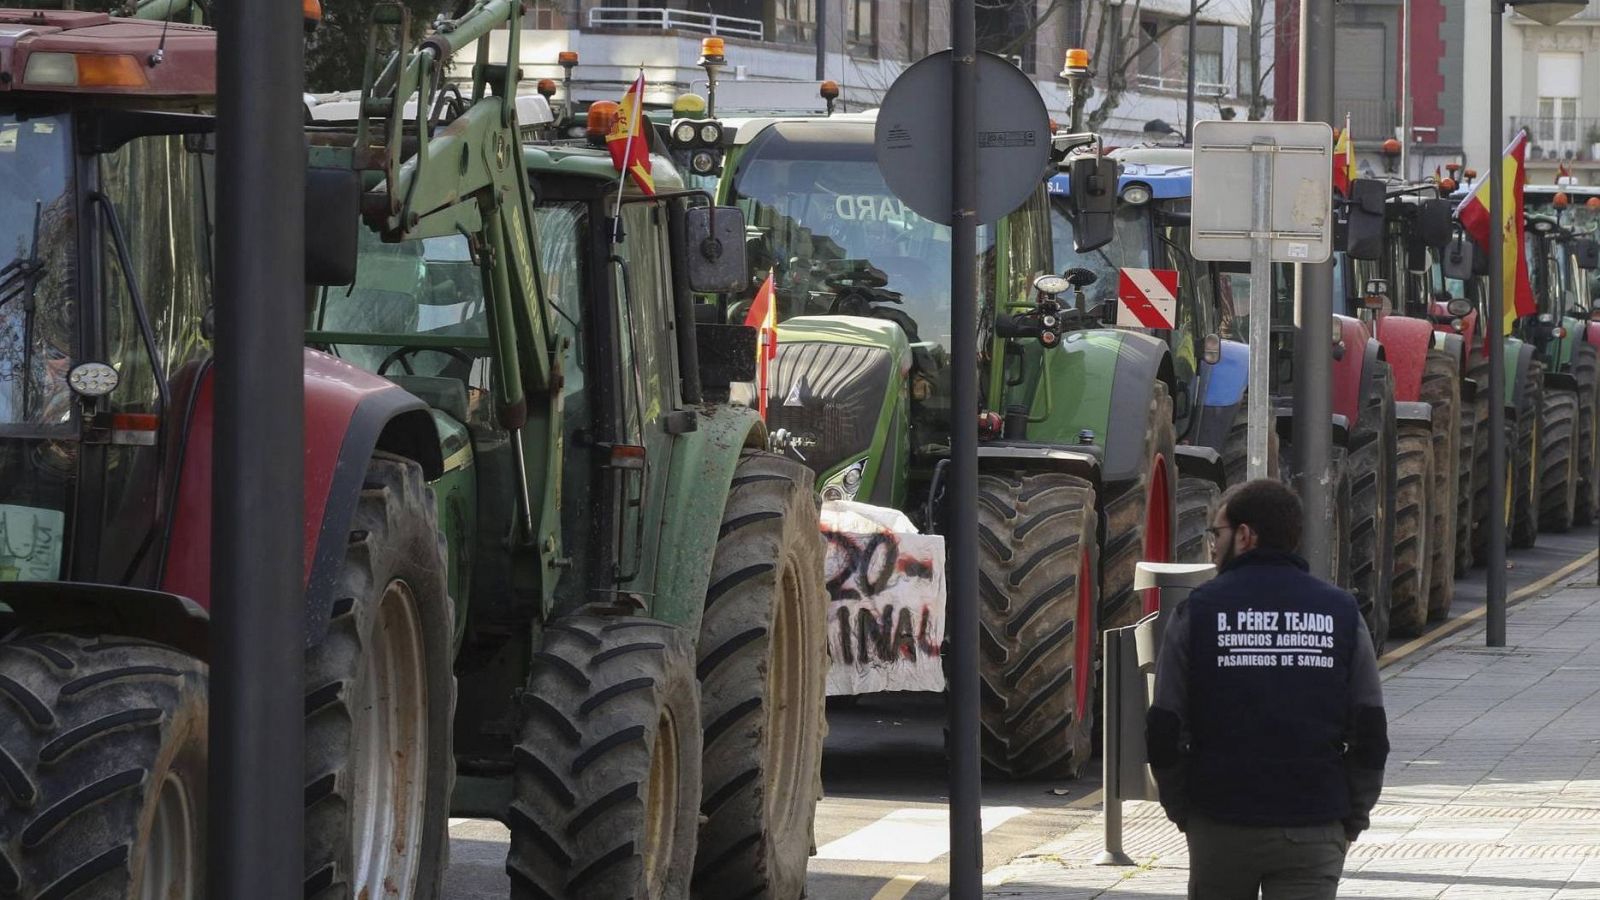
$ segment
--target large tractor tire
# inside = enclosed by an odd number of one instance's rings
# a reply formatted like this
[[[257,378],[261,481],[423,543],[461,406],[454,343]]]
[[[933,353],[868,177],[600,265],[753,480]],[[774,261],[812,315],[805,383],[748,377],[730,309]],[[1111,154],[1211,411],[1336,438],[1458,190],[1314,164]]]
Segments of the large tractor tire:
[[[746,451],[736,469],[725,505],[697,647],[703,733],[701,822],[692,888],[694,897],[793,900],[803,894],[817,802],[821,795],[821,755],[826,726],[824,710],[827,669],[827,592],[823,579],[823,547],[812,490],[813,474],[805,465],[765,452]]]
[[[1539,361],[1533,361],[1523,378],[1523,396],[1512,421],[1513,461],[1508,466],[1510,513],[1508,524],[1508,543],[1512,548],[1527,549],[1535,545],[1539,528],[1538,461],[1542,447],[1543,369]]]
[[[1428,523],[1427,614],[1430,619],[1441,619],[1447,616],[1454,592],[1459,532],[1456,519],[1470,499],[1460,488],[1468,475],[1466,458],[1461,454],[1462,432],[1462,409],[1458,369],[1455,360],[1443,350],[1430,350],[1427,355],[1420,395],[1421,400],[1430,404],[1433,413],[1428,494],[1429,518]]]
[[[1178,517],[1178,534],[1175,561],[1182,563],[1210,563],[1212,559],[1212,539],[1208,530],[1222,492],[1212,480],[1196,477],[1181,477],[1177,495]]]
[[[1457,510],[1456,577],[1468,575],[1478,553],[1479,530],[1487,514],[1488,404],[1490,393],[1487,381],[1487,362],[1473,362],[1467,376],[1478,386],[1471,406],[1464,406],[1461,421],[1459,453],[1461,457],[1460,494]]]
[[[1246,393],[1234,415],[1221,455],[1226,483],[1229,488],[1248,480],[1248,393]],[[1275,479],[1280,476],[1280,439],[1269,421],[1267,472],[1267,477]]]
[[[1116,490],[1115,496],[1104,502],[1105,526],[1101,556],[1103,603],[1100,619],[1103,628],[1123,627],[1137,622],[1147,612],[1145,599],[1133,588],[1138,561],[1170,561],[1175,534],[1174,497],[1177,484],[1171,399],[1163,382],[1155,382],[1147,407],[1145,440],[1135,477],[1106,490]]]
[[[1597,417],[1600,413],[1600,350],[1586,341],[1580,340],[1573,353],[1571,372],[1578,386],[1578,482],[1573,524],[1583,526],[1593,524],[1600,512],[1600,479],[1596,473],[1597,459],[1600,455],[1600,430],[1597,426]]]
[[[529,689],[522,697],[523,722],[514,752],[514,791],[509,813],[511,840],[507,866],[513,900],[677,900],[688,897],[696,846],[701,792],[701,725],[693,643],[682,629],[644,617],[573,616],[556,620],[545,628],[543,646],[535,653]]]
[[[134,900],[206,897],[207,673],[205,664],[172,648],[118,637],[104,639],[61,634],[36,634],[0,642],[0,796],[0,896],[36,900]]]
[[[1578,413],[1581,405],[1574,391],[1546,388],[1541,409],[1541,440],[1538,458],[1539,468],[1539,522],[1542,530],[1563,533],[1569,531],[1573,523],[1578,487]]]
[[[1467,373],[1478,385],[1478,397],[1472,409],[1472,417],[1477,423],[1477,433],[1472,440],[1472,515],[1470,519],[1470,565],[1483,565],[1488,559],[1490,508],[1490,403],[1500,401],[1503,393],[1490,383],[1490,363],[1478,358]],[[1517,461],[1517,446],[1513,439],[1506,447],[1507,469]],[[1498,511],[1495,516],[1504,516],[1504,511]]]
[[[445,584],[444,542],[437,529],[434,497],[416,462],[380,454],[371,461],[354,516],[327,636],[306,654],[306,900],[354,900],[391,895],[431,900],[439,895],[448,857],[447,826],[455,767],[452,744],[455,691],[453,664],[454,609]]]
[[[1433,427],[1419,422],[1399,422],[1395,516],[1395,560],[1391,599],[1390,631],[1403,636],[1418,636],[1427,622],[1429,605],[1430,527],[1433,501],[1444,498],[1429,498],[1432,478]]]
[[[1397,442],[1392,373],[1387,363],[1378,360],[1376,374],[1365,396],[1358,427],[1352,433],[1346,462],[1350,480],[1351,507],[1346,538],[1349,556],[1349,581],[1343,585],[1355,595],[1379,654],[1388,636],[1394,566],[1394,525]]]
[[[1092,753],[1094,688],[1099,646],[1099,572],[1094,489],[1088,481],[1062,473],[981,474],[979,482],[979,595],[982,755],[987,770],[1004,778],[1077,777],[1088,764]]]

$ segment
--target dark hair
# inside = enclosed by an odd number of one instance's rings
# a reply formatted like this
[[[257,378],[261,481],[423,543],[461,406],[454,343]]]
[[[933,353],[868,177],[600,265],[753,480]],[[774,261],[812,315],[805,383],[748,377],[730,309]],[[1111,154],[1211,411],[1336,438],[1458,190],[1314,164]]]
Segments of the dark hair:
[[[1291,552],[1298,551],[1302,526],[1302,508],[1297,495],[1281,482],[1269,479],[1257,479],[1237,485],[1226,492],[1220,501],[1222,510],[1229,524],[1234,526],[1247,525],[1255,532],[1260,546],[1267,549]]]

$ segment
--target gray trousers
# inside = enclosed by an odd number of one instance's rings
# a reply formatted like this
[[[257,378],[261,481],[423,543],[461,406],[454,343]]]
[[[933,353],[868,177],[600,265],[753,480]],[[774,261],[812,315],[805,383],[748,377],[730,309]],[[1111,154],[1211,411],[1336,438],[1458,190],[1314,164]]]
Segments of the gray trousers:
[[[1297,827],[1244,826],[1218,822],[1199,815],[1191,815],[1185,828],[1190,858],[1189,899],[1194,900],[1301,900],[1331,900],[1335,898],[1349,844],[1340,823]]]

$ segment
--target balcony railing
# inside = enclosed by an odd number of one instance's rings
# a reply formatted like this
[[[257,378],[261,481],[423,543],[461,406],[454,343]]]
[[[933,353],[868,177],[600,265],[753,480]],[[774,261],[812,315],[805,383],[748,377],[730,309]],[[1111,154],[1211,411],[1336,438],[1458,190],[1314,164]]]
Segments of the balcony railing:
[[[1154,75],[1138,74],[1134,76],[1135,85],[1140,88],[1166,92],[1187,93],[1187,77],[1166,77]],[[1228,84],[1197,80],[1195,89],[1197,97],[1229,96],[1233,94],[1233,87]]]
[[[1529,139],[1527,158],[1531,161],[1545,160],[1594,162],[1600,159],[1600,117],[1511,117],[1508,123],[1508,136],[1524,128],[1528,131]]]
[[[678,30],[714,35],[744,38],[759,41],[764,40],[764,26],[761,20],[689,10],[671,9],[616,7],[593,7],[588,12],[588,28],[632,28],[657,31]]]

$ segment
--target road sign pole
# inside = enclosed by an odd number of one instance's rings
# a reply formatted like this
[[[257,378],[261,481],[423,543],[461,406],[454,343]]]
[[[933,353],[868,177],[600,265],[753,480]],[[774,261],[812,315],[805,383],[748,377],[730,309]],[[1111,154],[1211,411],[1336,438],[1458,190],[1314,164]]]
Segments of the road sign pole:
[[[236,900],[279,900],[304,894],[304,712],[303,401],[302,362],[304,277],[303,254],[305,156],[302,95],[303,19],[300,7],[281,2],[238,2],[219,7],[217,154],[217,273],[215,319],[215,442],[209,726],[208,896]]]
[[[1505,367],[1503,336],[1503,266],[1514,263],[1503,258],[1504,218],[1502,148],[1502,19],[1504,8],[1500,0],[1491,0],[1490,55],[1490,153],[1488,160],[1490,191],[1490,256],[1488,321],[1485,336],[1487,341],[1489,406],[1488,539],[1486,614],[1486,646],[1503,647],[1506,641],[1506,475],[1507,469],[1504,401]]]
[[[1334,474],[1331,470],[1332,410],[1332,333],[1333,265],[1330,261],[1301,265],[1297,283],[1298,298],[1294,348],[1295,388],[1292,442],[1304,518],[1301,546],[1313,574],[1332,579],[1331,526]],[[1300,107],[1302,122],[1333,122],[1334,0],[1302,0],[1300,37],[1301,85]]]
[[[978,379],[976,282],[978,210],[977,181],[977,55],[974,0],[953,0],[951,7],[952,53],[952,137],[951,340],[952,344],[951,473],[949,486],[948,581],[949,638],[952,651],[949,698],[950,710],[949,893],[951,900],[981,900],[982,853],[978,643],[977,448]]]
[[[1272,254],[1272,194],[1274,145],[1262,143],[1252,147],[1253,224],[1249,310],[1249,340],[1250,366],[1247,417],[1247,474],[1250,479],[1267,478],[1269,434],[1272,427],[1269,378]]]

